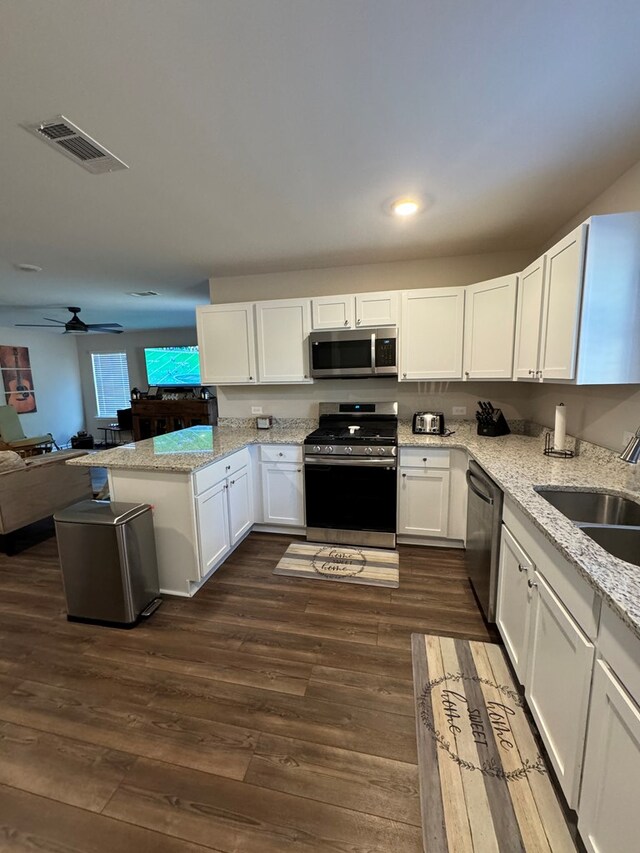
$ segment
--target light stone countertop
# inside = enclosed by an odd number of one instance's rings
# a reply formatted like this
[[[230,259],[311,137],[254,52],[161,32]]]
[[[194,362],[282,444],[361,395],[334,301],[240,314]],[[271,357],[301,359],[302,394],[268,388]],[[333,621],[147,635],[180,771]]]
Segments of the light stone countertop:
[[[640,568],[611,556],[537,493],[534,487],[552,486],[579,490],[612,491],[640,502],[640,466],[623,463],[610,451],[583,443],[580,455],[572,459],[554,459],[543,455],[541,438],[515,434],[494,438],[477,436],[475,422],[448,422],[448,426],[456,431],[451,437],[413,435],[410,423],[401,422],[399,429],[399,447],[434,447],[465,450],[478,462],[530,520],[640,638]],[[242,421],[226,423],[214,428],[208,426],[196,427],[69,460],[70,465],[105,467],[115,469],[173,471],[190,473],[251,444],[302,444],[305,437],[317,425],[314,421],[290,420],[278,424],[269,430],[256,430]]]

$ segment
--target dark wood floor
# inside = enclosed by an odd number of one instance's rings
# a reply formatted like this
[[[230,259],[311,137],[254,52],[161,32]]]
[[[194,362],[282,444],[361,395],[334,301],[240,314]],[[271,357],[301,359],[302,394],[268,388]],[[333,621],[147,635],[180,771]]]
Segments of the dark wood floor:
[[[252,534],[193,600],[167,600],[146,625],[124,631],[67,623],[54,539],[10,557],[0,556],[0,851],[28,853],[193,853],[214,850],[229,853],[274,853],[328,851],[339,853],[412,853],[421,849],[409,634],[418,631],[485,640],[496,638],[487,631],[465,577],[464,556],[461,551],[400,547],[400,590],[277,577],[271,573],[290,540],[283,536]]]

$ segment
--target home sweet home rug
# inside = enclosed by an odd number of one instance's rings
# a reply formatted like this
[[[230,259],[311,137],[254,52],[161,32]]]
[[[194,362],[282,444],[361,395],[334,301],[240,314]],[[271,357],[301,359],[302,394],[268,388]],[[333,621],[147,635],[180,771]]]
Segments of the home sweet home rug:
[[[521,693],[514,683],[500,645],[412,634],[412,648],[420,787],[424,848],[429,853],[526,851],[530,853],[563,853],[576,850],[525,710]]]
[[[378,549],[355,548],[342,546],[304,543],[295,543],[290,545],[274,570],[273,574],[312,579],[316,579],[347,583],[364,584],[395,588],[399,588],[399,557],[398,552]]]

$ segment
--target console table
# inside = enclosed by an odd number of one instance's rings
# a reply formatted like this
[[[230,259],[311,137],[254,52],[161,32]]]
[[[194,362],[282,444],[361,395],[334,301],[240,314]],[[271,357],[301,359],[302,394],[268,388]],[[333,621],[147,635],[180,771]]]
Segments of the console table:
[[[140,440],[198,425],[215,425],[217,421],[217,399],[202,400],[194,398],[181,400],[132,400],[131,404],[132,410],[133,434],[134,441]]]

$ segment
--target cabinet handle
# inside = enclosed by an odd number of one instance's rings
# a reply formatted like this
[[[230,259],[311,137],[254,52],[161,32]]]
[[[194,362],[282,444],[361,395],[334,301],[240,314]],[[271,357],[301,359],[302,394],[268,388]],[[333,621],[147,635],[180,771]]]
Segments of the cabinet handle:
[[[428,460],[428,458],[427,457],[423,457],[422,460],[423,462],[427,462]]]
[[[537,370],[536,373],[536,375],[542,378],[543,372],[542,370]]]
[[[235,480],[231,480],[229,484],[229,485],[233,485],[235,484]]]
[[[537,582],[535,582],[530,579],[527,581],[529,588],[537,588],[538,586]]]
[[[302,469],[297,469],[297,472],[300,473],[301,473]]]
[[[358,325],[358,327],[361,323],[361,319],[357,319],[356,321],[356,325]]]
[[[279,452],[278,456],[279,455],[281,458],[284,454],[281,452]]]
[[[529,375],[535,375],[535,371],[530,369],[528,372]]]
[[[520,564],[518,564],[518,568],[519,572],[523,572],[527,571],[527,567]]]
[[[249,381],[253,381],[253,377],[251,376],[249,376]]]
[[[469,377],[470,373],[469,371],[465,371],[465,376],[468,377]]]
[[[225,468],[226,471],[230,470],[231,466],[229,465],[228,464]]]
[[[344,324],[344,326],[348,326],[349,324],[348,319],[345,319]]]
[[[407,474],[406,476],[406,473],[402,473],[402,477],[405,478],[406,478]]]
[[[407,372],[403,373],[403,378],[406,378],[407,374],[405,373]]]

